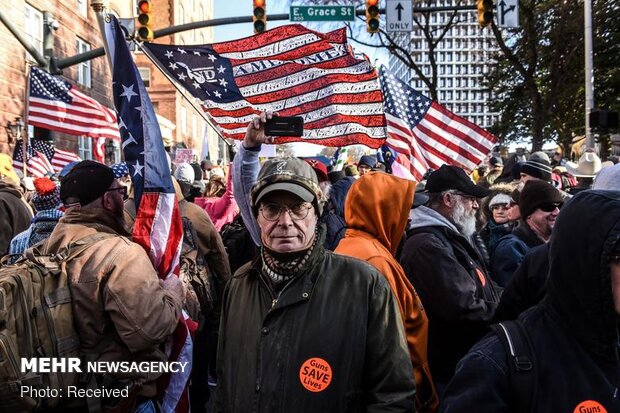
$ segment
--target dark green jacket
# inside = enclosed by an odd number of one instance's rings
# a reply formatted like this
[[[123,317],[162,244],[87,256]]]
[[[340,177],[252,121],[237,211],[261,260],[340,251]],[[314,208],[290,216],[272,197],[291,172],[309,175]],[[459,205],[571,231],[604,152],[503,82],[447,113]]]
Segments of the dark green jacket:
[[[358,412],[412,412],[414,408],[415,385],[401,317],[387,281],[371,266],[359,260],[325,251],[322,246],[315,251],[297,277],[275,298],[259,271],[260,257],[240,268],[228,285],[224,294],[218,353],[218,382],[216,400],[216,412],[240,412],[299,413],[308,412],[335,413]]]

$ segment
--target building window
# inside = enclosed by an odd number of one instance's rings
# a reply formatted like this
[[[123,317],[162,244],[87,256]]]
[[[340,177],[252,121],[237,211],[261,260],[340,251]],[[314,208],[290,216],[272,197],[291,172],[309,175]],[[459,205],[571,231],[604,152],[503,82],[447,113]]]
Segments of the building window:
[[[78,73],[77,80],[78,84],[82,85],[86,87],[91,87],[91,64],[90,59],[89,61],[83,62],[78,65]],[[76,48],[77,46],[77,53],[80,54],[85,52],[90,51],[91,48],[89,44],[83,40],[77,37]]]
[[[25,36],[29,43],[42,55],[43,53],[43,14],[39,11],[28,4],[25,4]],[[26,60],[34,61],[34,60],[26,51]]]
[[[92,140],[90,137],[84,136],[79,136],[78,139],[79,151],[79,156],[84,160],[88,160],[92,159]]]
[[[77,2],[77,10],[80,15],[86,18],[87,16],[88,9],[88,5],[87,0],[76,0]]]
[[[146,67],[139,67],[138,70],[141,78],[146,88],[150,88],[150,82],[151,72],[150,68]]]
[[[188,134],[187,110],[184,106],[181,106],[180,111],[180,115],[181,133],[184,134]]]

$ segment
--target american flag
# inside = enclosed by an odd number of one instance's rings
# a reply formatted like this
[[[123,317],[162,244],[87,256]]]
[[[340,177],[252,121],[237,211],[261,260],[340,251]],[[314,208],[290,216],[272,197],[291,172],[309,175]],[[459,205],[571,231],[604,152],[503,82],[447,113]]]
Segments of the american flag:
[[[30,78],[30,92],[28,106],[28,123],[42,128],[79,136],[83,135],[93,138],[104,138],[120,140],[117,122],[115,113],[92,98],[84,94],[68,82],[51,75],[36,67],[31,67]]]
[[[412,89],[382,66],[380,70],[381,85],[384,97],[384,106],[388,129],[388,137],[385,143],[392,151],[394,158],[392,165],[393,173],[399,176],[420,181],[429,168],[437,169],[444,164],[457,165],[470,173],[491,151],[498,138],[469,121],[456,115],[435,102]]]
[[[58,149],[48,143],[38,139],[32,139],[30,142],[34,149],[45,156],[50,162],[56,173],[60,172],[67,164],[76,161],[78,162],[82,160],[77,154],[71,152]]]
[[[54,174],[55,172],[53,166],[45,155],[35,150],[32,145],[27,145],[27,149],[26,153],[27,159],[26,173],[31,176],[36,177],[42,177],[48,174]],[[23,171],[23,140],[19,139],[15,146],[13,154],[13,168],[20,171]]]
[[[225,137],[243,139],[248,124],[254,114],[267,110],[276,111],[282,116],[302,116],[304,120],[304,135],[300,138],[287,137],[277,139],[278,143],[297,141],[316,143],[326,146],[343,146],[360,143],[373,148],[379,147],[386,137],[381,95],[376,71],[367,60],[354,57],[347,43],[345,28],[326,33],[319,33],[299,25],[287,25],[250,37],[234,41],[198,46],[180,46],[149,43],[143,45],[158,65],[198,100]]]
[[[182,236],[182,221],[158,122],[150,100],[128,48],[124,35],[115,17],[108,14],[105,21],[105,35],[108,45],[108,52],[112,63],[114,104],[119,115],[119,128],[122,138],[122,146],[133,184],[137,215],[133,230],[133,240],[143,246],[148,253],[160,277],[178,276]],[[187,412],[189,408],[189,395],[188,391],[190,370],[186,368],[184,372],[172,373],[166,377],[162,399],[162,411],[167,412]],[[183,316],[172,338],[170,358],[176,361],[187,361],[191,367],[192,340],[187,325],[191,322]]]

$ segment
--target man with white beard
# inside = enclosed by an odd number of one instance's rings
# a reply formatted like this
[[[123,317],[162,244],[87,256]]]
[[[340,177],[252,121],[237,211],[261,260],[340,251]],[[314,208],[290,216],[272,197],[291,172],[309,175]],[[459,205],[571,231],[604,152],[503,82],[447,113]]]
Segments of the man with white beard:
[[[489,190],[473,183],[463,170],[455,166],[444,165],[430,175],[426,184],[429,200],[426,205],[414,209],[411,214],[412,222],[400,258],[400,262],[418,294],[426,310],[429,322],[428,358],[439,396],[453,375],[457,363],[484,334],[493,317],[502,291],[490,278],[482,257],[472,240],[476,227],[475,213],[478,208],[478,199],[489,195]]]

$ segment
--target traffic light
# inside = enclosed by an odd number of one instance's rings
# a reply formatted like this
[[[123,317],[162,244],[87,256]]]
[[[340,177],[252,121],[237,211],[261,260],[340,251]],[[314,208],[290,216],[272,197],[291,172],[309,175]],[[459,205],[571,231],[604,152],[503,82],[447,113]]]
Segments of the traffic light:
[[[253,19],[254,33],[260,33],[265,31],[266,27],[267,18],[266,11],[266,7],[265,0],[253,0]]]
[[[478,22],[481,27],[485,27],[491,24],[493,17],[493,0],[477,0],[477,6]]]
[[[153,20],[152,11],[153,9],[151,0],[138,0],[138,21],[140,25],[138,29],[138,35],[140,39],[144,41],[148,41],[153,40],[153,29],[152,31]]]
[[[379,9],[378,4],[379,0],[366,0],[366,20],[367,32],[372,33],[379,33]]]

